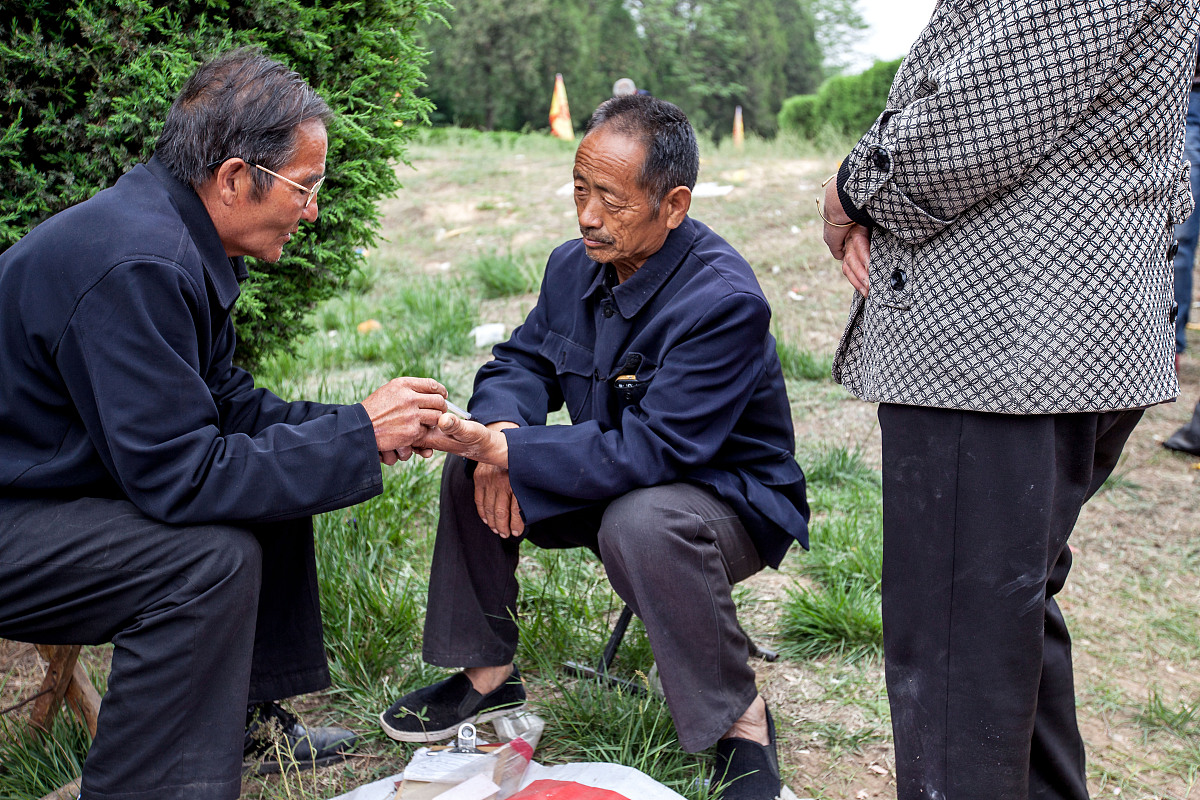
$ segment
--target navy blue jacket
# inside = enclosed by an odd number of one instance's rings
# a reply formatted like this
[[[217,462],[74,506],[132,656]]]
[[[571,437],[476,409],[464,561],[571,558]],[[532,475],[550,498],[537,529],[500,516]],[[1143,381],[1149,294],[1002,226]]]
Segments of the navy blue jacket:
[[[230,314],[246,272],[242,259],[229,259],[198,196],[154,159],[124,175],[114,186],[40,224],[0,258],[0,496],[125,497],[152,518],[172,523],[274,520],[301,517],[359,502],[382,492],[381,470],[371,421],[361,405],[340,406],[282,400],[254,384],[250,375],[232,364],[235,340]]]
[[[512,421],[522,426],[506,430],[511,487],[529,524],[620,496],[634,489],[680,481],[708,486],[737,512],[766,562],[776,567],[794,539],[807,546],[807,508],[804,477],[794,458],[794,437],[788,400],[774,339],[769,332],[770,310],[749,264],[727,243],[703,224],[688,218],[667,237],[664,246],[624,283],[618,283],[613,268],[590,261],[580,239],[562,245],[550,255],[537,305],[509,341],[494,348],[494,359],[479,369],[469,410],[481,422]],[[546,425],[547,414],[566,405],[573,425]]]

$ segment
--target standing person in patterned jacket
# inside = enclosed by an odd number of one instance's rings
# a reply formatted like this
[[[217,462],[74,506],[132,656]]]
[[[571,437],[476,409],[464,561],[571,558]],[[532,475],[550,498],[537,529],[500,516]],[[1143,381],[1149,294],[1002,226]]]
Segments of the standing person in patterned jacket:
[[[1083,743],[1076,722],[1069,636],[1053,596],[1063,587],[1072,560],[1067,540],[1083,504],[1106,479],[1145,407],[1175,398],[1171,230],[1191,208],[1183,150],[1183,118],[1192,71],[1197,21],[1197,0],[1031,0],[941,0],[895,77],[886,109],[845,160],[823,196],[824,238],[857,292],[833,366],[834,377],[859,398],[880,403],[884,492],[883,601],[886,675],[894,729],[899,799],[1087,798]]]

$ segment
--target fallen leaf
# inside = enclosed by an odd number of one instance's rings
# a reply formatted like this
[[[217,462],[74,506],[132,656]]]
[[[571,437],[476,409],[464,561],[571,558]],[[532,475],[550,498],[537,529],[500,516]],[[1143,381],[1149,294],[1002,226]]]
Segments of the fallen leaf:
[[[888,773],[887,769],[877,764],[873,764],[869,766],[870,771],[874,772],[881,775],[887,775]]]
[[[380,322],[374,319],[368,319],[357,324],[357,331],[361,334],[368,335],[383,328]]]

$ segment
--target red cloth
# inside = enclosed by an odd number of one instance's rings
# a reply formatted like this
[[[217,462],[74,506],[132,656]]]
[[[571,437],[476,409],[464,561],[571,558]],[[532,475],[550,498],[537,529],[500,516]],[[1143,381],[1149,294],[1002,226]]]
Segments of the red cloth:
[[[572,781],[561,781],[541,779],[533,782],[527,787],[509,798],[509,800],[630,800],[625,796],[610,790],[591,787]]]

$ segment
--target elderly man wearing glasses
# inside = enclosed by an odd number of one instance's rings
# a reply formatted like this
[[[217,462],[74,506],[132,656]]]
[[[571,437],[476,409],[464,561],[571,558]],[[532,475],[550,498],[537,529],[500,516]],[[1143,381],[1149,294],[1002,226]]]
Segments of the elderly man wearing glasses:
[[[243,255],[275,261],[302,221],[315,221],[326,164],[328,106],[294,72],[252,51],[233,51],[205,65],[187,83],[169,113],[154,157],[90,199],[47,220],[0,257],[0,637],[46,643],[113,643],[112,669],[96,736],[83,771],[82,798],[237,798],[246,754],[262,771],[341,760],[355,736],[337,728],[305,729],[276,701],[328,686],[313,554],[311,515],[363,501],[382,492],[380,464],[410,457],[419,433],[446,409],[444,388],[431,379],[397,378],[354,406],[281,401],[232,364],[235,334],[229,316],[246,273]],[[277,729],[281,746],[265,749],[253,730]]]

